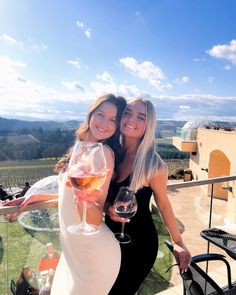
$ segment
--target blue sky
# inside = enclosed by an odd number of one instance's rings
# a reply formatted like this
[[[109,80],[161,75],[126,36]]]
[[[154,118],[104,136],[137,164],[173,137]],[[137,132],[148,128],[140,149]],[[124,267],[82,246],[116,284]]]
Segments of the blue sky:
[[[0,0],[0,116],[10,118],[61,120],[79,119],[83,118],[91,101],[103,93],[113,93],[122,95],[128,99],[143,96],[149,98],[156,106],[158,119],[189,120],[195,118],[199,119],[236,121],[236,1],[232,0],[93,0],[49,0]]]

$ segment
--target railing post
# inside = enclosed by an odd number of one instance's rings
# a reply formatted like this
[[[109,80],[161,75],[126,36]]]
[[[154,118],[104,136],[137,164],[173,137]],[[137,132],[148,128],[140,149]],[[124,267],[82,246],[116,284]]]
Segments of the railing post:
[[[210,210],[209,219],[209,223],[208,227],[211,228],[212,216],[213,201],[214,192],[213,194],[214,190],[214,183],[211,184],[211,188],[210,203]]]
[[[210,202],[210,208],[209,219],[208,228],[211,228],[212,216],[213,203],[214,189],[214,183],[212,183],[211,186]],[[208,240],[207,245],[207,254],[209,254],[210,248],[210,243]],[[206,263],[206,273],[208,273],[208,260]]]

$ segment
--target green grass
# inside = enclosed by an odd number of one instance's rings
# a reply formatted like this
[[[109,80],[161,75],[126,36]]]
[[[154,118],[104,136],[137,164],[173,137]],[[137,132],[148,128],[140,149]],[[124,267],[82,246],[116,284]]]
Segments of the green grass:
[[[1,220],[0,225],[0,233],[2,240],[3,245],[3,249],[0,248],[0,259],[2,256],[2,260],[0,266],[0,295],[10,295],[11,293],[9,289],[10,280],[13,279],[16,281],[18,277],[23,266],[28,265],[32,266],[37,273],[40,259],[45,253],[45,246],[47,242],[53,242],[54,246],[58,252],[60,251],[58,234],[54,233],[46,234],[48,233],[32,232],[26,231],[18,222],[8,223],[3,222],[3,218],[0,217]]]
[[[24,230],[18,222],[8,223],[4,222],[2,217],[0,217],[0,233],[3,244],[3,250],[0,246],[0,295],[11,295],[9,287],[11,278],[16,281],[23,266],[28,265],[32,266],[37,273],[40,258],[45,254],[45,244],[52,241],[57,251],[60,252],[60,247],[58,235],[57,233],[43,233]],[[172,258],[170,252],[164,244],[164,239],[170,239],[169,234],[158,213],[154,206],[152,209],[152,214],[159,236],[159,254],[151,272],[145,280],[140,289],[137,295],[152,295],[166,289],[170,285],[169,283],[171,272],[165,273],[165,270],[170,266]]]
[[[154,221],[158,233],[159,241],[159,249],[157,258],[151,271],[143,283],[138,292],[137,295],[152,295],[165,290],[172,285],[169,283],[171,276],[171,271],[165,272],[171,264],[173,259],[171,253],[165,245],[163,240],[170,240],[170,236],[168,231],[160,216],[156,207],[152,206],[152,217]]]

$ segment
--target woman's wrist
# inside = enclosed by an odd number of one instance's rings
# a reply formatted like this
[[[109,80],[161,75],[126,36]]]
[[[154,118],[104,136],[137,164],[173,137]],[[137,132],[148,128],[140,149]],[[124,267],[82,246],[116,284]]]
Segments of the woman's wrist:
[[[184,243],[182,239],[181,238],[179,239],[174,239],[172,240],[173,244],[179,245],[180,246],[184,245]]]
[[[109,215],[109,209],[111,205],[111,203],[110,202],[106,202],[104,206],[104,213],[108,215]]]

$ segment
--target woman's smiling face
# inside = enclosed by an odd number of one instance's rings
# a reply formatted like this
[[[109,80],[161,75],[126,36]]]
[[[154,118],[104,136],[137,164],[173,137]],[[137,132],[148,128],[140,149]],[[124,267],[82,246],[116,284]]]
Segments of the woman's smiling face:
[[[103,102],[93,113],[91,116],[90,120],[89,125],[90,134],[89,139],[93,141],[98,141],[103,140],[109,138],[115,133],[116,129],[116,121],[117,109],[115,105],[109,102]]]
[[[143,102],[131,102],[133,103],[129,104],[124,113],[121,120],[121,125],[120,130],[123,135],[127,138],[127,137],[138,138],[142,137],[144,133],[146,125],[146,108]]]

